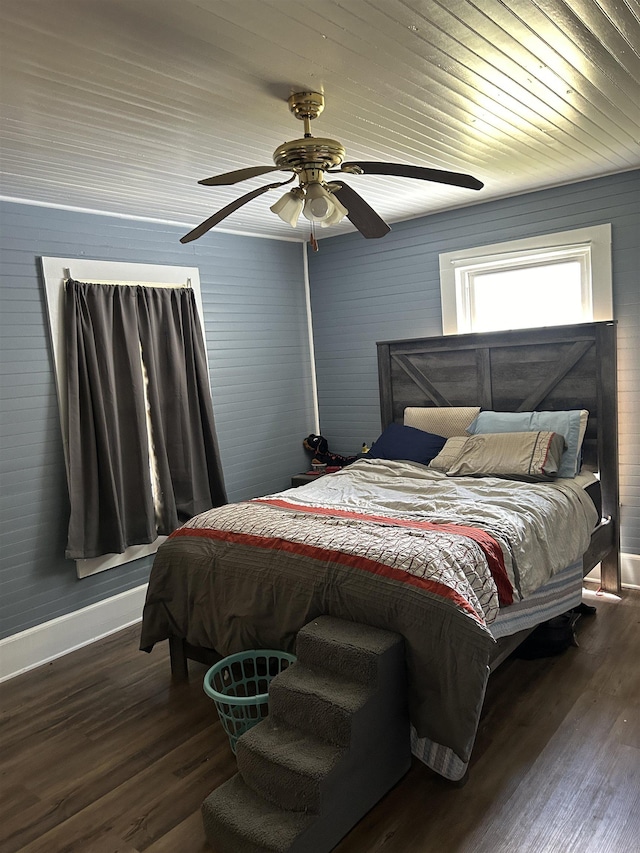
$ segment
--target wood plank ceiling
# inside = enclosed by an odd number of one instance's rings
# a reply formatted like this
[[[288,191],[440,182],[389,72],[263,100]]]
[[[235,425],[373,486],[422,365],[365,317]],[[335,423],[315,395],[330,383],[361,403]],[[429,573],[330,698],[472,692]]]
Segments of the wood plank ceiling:
[[[191,226],[246,192],[274,179],[272,175],[227,188],[198,187],[199,178],[251,165],[271,165],[273,150],[284,141],[302,136],[303,126],[289,113],[286,100],[291,92],[307,89],[325,92],[326,110],[312,125],[312,133],[342,141],[349,159],[394,161],[470,173],[486,183],[480,192],[401,178],[359,176],[348,181],[389,223],[441,210],[640,167],[640,4],[635,0],[226,0],[0,0],[1,196],[177,222]],[[291,229],[268,210],[279,194],[270,192],[240,209],[217,227],[237,232],[306,239],[308,228]],[[346,222],[320,232],[319,238],[354,229]]]

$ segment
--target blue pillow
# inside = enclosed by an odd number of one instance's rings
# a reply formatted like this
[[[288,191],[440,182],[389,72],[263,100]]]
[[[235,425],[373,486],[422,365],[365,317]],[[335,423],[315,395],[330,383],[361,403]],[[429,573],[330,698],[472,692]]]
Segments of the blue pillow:
[[[389,425],[375,442],[367,455],[371,458],[414,461],[425,465],[439,453],[446,443],[446,438],[411,427],[406,426],[394,422]]]
[[[581,425],[581,410],[564,411],[504,412],[485,411],[480,413],[467,429],[470,435],[507,432],[529,432],[548,431],[563,435],[565,442],[565,449],[559,466],[558,477],[573,478],[579,472],[582,439],[584,435]]]

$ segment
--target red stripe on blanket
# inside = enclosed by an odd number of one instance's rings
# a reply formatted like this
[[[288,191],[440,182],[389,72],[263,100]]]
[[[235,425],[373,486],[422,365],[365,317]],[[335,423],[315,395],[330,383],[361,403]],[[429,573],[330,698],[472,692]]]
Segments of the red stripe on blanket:
[[[181,527],[170,534],[169,539],[183,536],[192,537],[199,537],[273,550],[283,551],[323,561],[329,561],[359,569],[428,591],[450,601],[466,611],[484,626],[484,621],[470,604],[460,594],[439,582],[414,576],[402,570],[391,567],[368,558],[346,554],[340,551],[291,541],[277,537],[269,537],[210,528],[199,528]]]
[[[260,503],[310,514],[320,514],[357,519],[415,529],[430,530],[454,534],[469,538],[476,542],[484,552],[491,573],[496,585],[500,606],[506,606],[513,603],[513,589],[506,570],[502,550],[498,542],[489,533],[480,529],[453,523],[440,524],[432,522],[397,518],[357,512],[356,511],[299,505],[278,499],[267,499],[257,498],[250,502]]]

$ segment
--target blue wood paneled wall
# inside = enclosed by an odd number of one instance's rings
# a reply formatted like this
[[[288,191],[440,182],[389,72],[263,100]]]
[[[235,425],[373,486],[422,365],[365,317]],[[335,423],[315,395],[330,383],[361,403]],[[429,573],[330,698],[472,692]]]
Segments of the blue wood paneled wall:
[[[0,421],[3,430],[0,451],[2,549],[0,553],[0,637],[7,636],[145,583],[151,561],[141,561],[78,581],[73,563],[63,558],[67,518],[66,486],[51,355],[38,259],[42,255],[199,266],[201,277],[214,408],[229,498],[235,500],[287,487],[289,474],[307,466],[300,439],[315,429],[301,250],[300,244],[215,233],[184,248],[177,241],[185,228],[19,204],[0,203],[2,222],[0,237]],[[441,334],[438,258],[439,252],[611,221],[613,236],[614,310],[618,321],[622,546],[627,553],[640,554],[640,245],[640,172],[633,172],[449,211],[398,224],[383,241],[367,241],[355,234],[320,241],[320,252],[310,257],[310,277],[322,432],[335,452],[352,453],[377,436],[380,426],[375,342],[380,340]]]
[[[297,243],[213,233],[196,243],[183,247],[178,240],[186,228],[20,204],[1,203],[0,422],[3,426],[0,453],[2,547],[0,553],[0,637],[10,635],[146,582],[151,560],[143,560],[78,581],[74,562],[63,559],[68,515],[64,465],[45,304],[38,260],[40,256],[77,257],[199,267],[200,272],[214,410],[229,500],[237,500],[286,488],[292,471],[304,470],[308,463],[301,439],[314,429],[314,402],[312,398],[302,247]]]
[[[381,240],[366,240],[356,233],[320,241],[320,252],[310,255],[309,263],[321,430],[333,451],[348,454],[358,451],[363,441],[372,442],[380,432],[376,341],[442,334],[438,253],[601,223],[612,222],[614,308],[618,330],[622,550],[640,555],[640,283],[640,170],[454,210],[393,225],[393,231]],[[357,185],[366,196],[366,180]]]

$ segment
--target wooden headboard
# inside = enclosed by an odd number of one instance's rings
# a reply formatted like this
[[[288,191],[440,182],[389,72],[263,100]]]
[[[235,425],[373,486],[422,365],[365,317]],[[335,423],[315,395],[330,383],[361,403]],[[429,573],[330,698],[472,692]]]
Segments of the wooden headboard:
[[[616,326],[612,321],[585,324],[381,342],[377,344],[382,424],[383,428],[393,421],[401,423],[406,406],[480,406],[483,410],[512,411],[588,409],[589,417],[583,448],[583,465],[600,474],[603,521],[594,534],[590,551],[585,557],[585,570],[601,561],[601,582],[604,589],[617,592],[620,588],[616,365]]]

